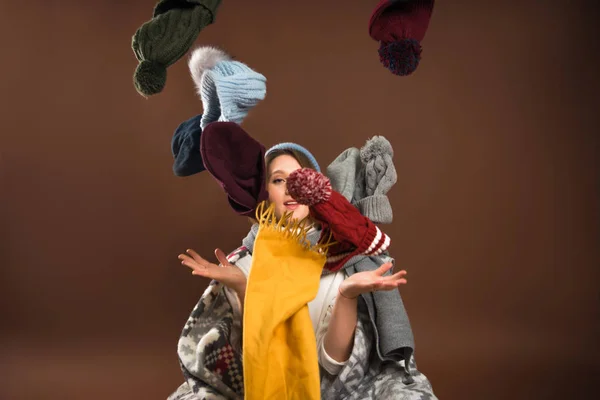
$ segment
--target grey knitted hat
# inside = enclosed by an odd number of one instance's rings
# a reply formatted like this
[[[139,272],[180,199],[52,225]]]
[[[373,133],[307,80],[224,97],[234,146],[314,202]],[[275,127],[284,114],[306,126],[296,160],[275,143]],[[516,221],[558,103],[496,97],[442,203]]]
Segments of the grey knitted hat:
[[[363,214],[372,220],[381,223],[391,223],[393,219],[393,215],[391,205],[387,196],[388,192],[397,180],[397,174],[392,160],[393,154],[393,150],[389,141],[382,136],[374,136],[360,149],[360,155],[361,161],[364,167],[364,192],[355,193],[354,200],[355,204]],[[356,188],[362,189],[357,183]]]
[[[327,174],[330,179],[333,188],[344,195],[349,201],[357,207],[362,214],[374,222],[384,224],[393,222],[393,215],[391,205],[386,194],[397,181],[397,174],[392,160],[393,150],[389,141],[382,136],[373,136],[359,151],[355,148],[349,148],[339,155],[327,168]]]

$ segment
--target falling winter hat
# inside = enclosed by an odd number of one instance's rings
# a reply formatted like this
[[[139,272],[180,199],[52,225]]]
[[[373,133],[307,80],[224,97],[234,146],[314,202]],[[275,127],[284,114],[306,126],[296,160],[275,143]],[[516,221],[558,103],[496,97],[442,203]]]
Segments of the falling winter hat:
[[[270,154],[275,151],[282,150],[290,150],[295,151],[305,156],[308,161],[313,169],[319,172],[321,171],[318,163],[314,156],[305,148],[298,144],[290,142],[284,142],[275,145],[268,149],[265,155],[266,158]]]
[[[228,121],[240,124],[249,112],[257,103],[265,98],[266,92],[266,77],[256,72],[241,62],[232,60],[230,56],[221,50],[208,46],[196,48],[192,53],[188,65],[203,105],[203,114],[200,125],[203,130],[209,123],[217,121],[224,122]]]
[[[176,8],[181,9],[190,9],[195,7],[199,2],[192,0],[159,0],[155,6],[153,12],[153,17],[166,13],[168,11]],[[203,2],[204,4],[208,2]]]
[[[201,30],[214,22],[216,12],[222,0],[161,0],[155,6],[152,19],[144,23],[135,33],[132,38],[132,48],[139,63],[134,74],[134,85],[139,93],[146,97],[161,92],[165,86],[168,67],[180,59],[189,49],[197,38]]]
[[[176,176],[185,177],[204,171],[205,169],[200,152],[200,139],[202,132],[200,125],[200,120],[203,115],[196,115],[180,124],[175,131],[171,143],[172,154],[174,158],[173,171]]]
[[[379,55],[381,63],[393,73],[400,76],[408,75],[415,71],[420,61],[422,49],[420,42],[424,39],[427,30],[434,5],[434,0],[381,0],[371,15],[369,26],[369,35],[375,40],[380,42]]]
[[[374,136],[359,150],[353,147],[345,150],[327,167],[327,175],[330,179],[333,189],[339,192],[349,201],[358,208],[361,213],[375,223],[391,223],[393,219],[392,207],[386,194],[397,180],[397,176],[393,160],[393,150],[389,141],[384,136]]]
[[[353,200],[353,204],[357,206],[361,213],[373,221],[384,224],[393,222],[393,214],[387,193],[397,181],[397,175],[393,160],[393,150],[389,141],[382,136],[375,136],[369,139],[360,151],[360,158],[363,166],[357,178]]]
[[[229,56],[220,50],[209,47],[203,47],[195,50],[190,58],[191,74],[200,81],[198,88],[205,108],[204,113],[193,117],[180,124],[175,131],[171,142],[174,159],[173,172],[178,176],[188,176],[203,171],[204,167],[200,150],[200,139],[203,128],[209,123],[215,121],[232,121],[240,124],[251,107],[257,102],[258,97],[264,97],[264,81],[262,81],[262,88],[255,92],[248,90],[248,83],[258,76],[260,82],[264,77],[254,72],[239,62],[230,61]],[[227,79],[218,79],[219,85],[214,85],[215,80],[209,77],[218,75],[218,71],[237,71],[235,74]]]
[[[264,158],[265,150],[264,146],[253,138],[237,124],[233,122],[213,122],[206,126],[200,138],[200,153],[205,167],[209,172],[219,183],[227,195],[230,205],[238,215],[254,217],[257,205],[268,198],[268,193],[265,186],[265,169]]]
[[[378,255],[384,252],[390,246],[390,238],[384,233],[370,220],[359,212],[344,196],[332,189],[329,179],[321,173],[309,168],[302,168],[291,173],[288,177],[286,183],[289,194],[300,204],[309,205],[310,215],[323,225],[320,242],[330,234],[336,243],[329,247],[325,267],[332,271],[337,271],[351,258],[356,255]]]

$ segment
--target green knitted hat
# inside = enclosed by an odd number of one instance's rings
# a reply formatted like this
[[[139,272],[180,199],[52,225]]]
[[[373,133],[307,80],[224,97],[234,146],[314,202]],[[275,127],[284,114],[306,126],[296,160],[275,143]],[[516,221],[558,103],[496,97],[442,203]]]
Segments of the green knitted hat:
[[[156,5],[153,12],[153,18],[142,25],[135,33],[132,38],[132,48],[139,63],[134,74],[134,84],[138,92],[145,97],[161,92],[166,82],[167,68],[183,57],[195,41],[202,29],[214,22],[215,14],[222,0],[161,0]]]

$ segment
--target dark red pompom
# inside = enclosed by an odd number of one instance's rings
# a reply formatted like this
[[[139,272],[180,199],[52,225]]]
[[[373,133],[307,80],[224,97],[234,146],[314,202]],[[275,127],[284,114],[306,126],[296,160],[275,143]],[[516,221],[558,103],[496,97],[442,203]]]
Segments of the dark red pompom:
[[[293,172],[288,176],[286,184],[289,193],[295,201],[301,204],[310,206],[316,204],[329,200],[332,189],[329,179],[318,171],[310,168],[303,168]]]
[[[386,43],[382,42],[378,51],[381,63],[393,73],[396,75],[405,76],[415,71],[419,64],[421,56],[422,49],[418,41],[411,39],[404,39],[396,42]]]

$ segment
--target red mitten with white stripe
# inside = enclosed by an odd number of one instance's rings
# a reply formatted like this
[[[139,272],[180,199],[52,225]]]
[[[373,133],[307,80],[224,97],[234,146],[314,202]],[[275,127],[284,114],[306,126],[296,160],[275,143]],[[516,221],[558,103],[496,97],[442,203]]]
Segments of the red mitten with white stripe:
[[[337,243],[329,248],[325,268],[334,271],[338,270],[352,257],[359,254],[368,255],[379,255],[390,246],[390,238],[384,233],[369,219],[361,214],[358,209],[354,206],[342,195],[332,189],[329,179],[321,173],[309,168],[302,168],[291,173],[287,179],[287,188],[290,195],[299,203],[309,206],[311,216],[318,221],[323,224],[322,238],[330,232]]]

